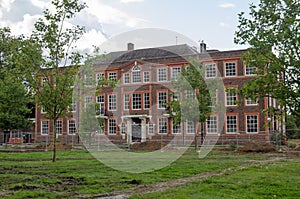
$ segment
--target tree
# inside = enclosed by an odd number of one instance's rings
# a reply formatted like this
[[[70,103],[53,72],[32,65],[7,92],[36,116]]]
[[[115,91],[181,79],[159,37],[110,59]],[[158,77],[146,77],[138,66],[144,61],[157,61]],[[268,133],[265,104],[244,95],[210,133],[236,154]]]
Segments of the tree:
[[[31,110],[28,108],[28,104],[30,101],[30,97],[27,91],[24,86],[21,82],[13,79],[8,75],[0,79],[0,86],[1,90],[0,95],[0,129],[12,132],[13,130],[26,129],[33,124],[27,117]]]
[[[195,60],[191,60],[188,68],[183,68],[181,74],[177,78],[173,80],[174,92],[172,95],[173,100],[168,103],[169,108],[168,112],[173,118],[174,126],[181,122],[192,121],[195,126],[199,121],[201,125],[201,141],[203,141],[204,128],[204,124],[209,114],[212,110],[210,105],[211,99],[212,91],[209,90],[209,85],[208,81],[205,81],[204,76],[205,69],[201,63]],[[197,150],[198,146],[197,138],[199,134],[195,130],[195,150]]]
[[[52,161],[56,162],[56,122],[58,118],[65,116],[68,112],[68,106],[70,106],[72,102],[72,96],[73,90],[72,88],[77,71],[82,58],[79,52],[76,51],[74,43],[77,41],[84,32],[84,28],[79,26],[67,27],[67,21],[75,17],[76,13],[80,12],[86,6],[83,2],[82,4],[77,0],[53,0],[52,3],[55,8],[53,13],[47,8],[43,13],[45,18],[40,18],[35,24],[35,29],[31,38],[39,44],[41,49],[43,52],[43,58],[41,64],[33,77],[29,72],[28,80],[35,93],[37,103],[39,107],[44,109],[46,113],[46,117],[53,121],[53,154]]]
[[[281,109],[271,108],[267,111],[271,115],[284,115],[285,111],[295,114],[299,114],[300,102],[300,25],[299,15],[300,11],[300,1],[296,0],[261,0],[258,6],[251,4],[248,19],[244,12],[239,14],[239,22],[238,29],[235,34],[235,44],[247,44],[251,46],[243,57],[247,65],[257,67],[257,77],[248,82],[242,89],[242,94],[246,97],[250,97],[253,99],[264,97],[272,97],[276,99],[278,104],[284,111],[282,113]]]
[[[25,79],[25,69],[38,64],[40,52],[36,45],[32,40],[26,39],[22,36],[12,36],[9,28],[0,28],[0,101],[0,129],[10,131],[22,129],[26,129],[32,125],[32,121],[29,121],[28,115],[31,111],[28,106],[32,101],[32,96]]]

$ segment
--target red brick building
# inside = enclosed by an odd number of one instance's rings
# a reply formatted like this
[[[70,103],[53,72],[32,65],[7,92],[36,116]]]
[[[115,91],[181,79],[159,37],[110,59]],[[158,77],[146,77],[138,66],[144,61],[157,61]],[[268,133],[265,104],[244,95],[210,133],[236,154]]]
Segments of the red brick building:
[[[255,67],[246,66],[241,57],[245,50],[220,51],[216,50],[205,50],[205,44],[201,44],[201,53],[187,45],[180,45],[157,48],[151,48],[134,50],[133,44],[128,44],[128,51],[112,52],[96,62],[94,66],[95,72],[95,79],[99,80],[102,76],[119,81],[119,86],[112,88],[107,86],[103,88],[101,93],[95,93],[95,95],[86,95],[84,104],[74,104],[73,114],[59,120],[57,124],[58,138],[68,143],[79,141],[77,131],[80,118],[80,114],[75,114],[81,111],[86,103],[94,102],[99,104],[100,110],[97,117],[104,119],[104,127],[98,130],[113,140],[117,140],[125,142],[143,141],[159,138],[170,138],[174,136],[184,134],[193,138],[195,131],[200,135],[202,131],[205,136],[222,136],[222,141],[226,142],[238,136],[245,139],[249,137],[266,141],[269,137],[268,121],[271,125],[271,129],[275,130],[279,124],[268,120],[267,116],[261,111],[275,105],[274,99],[263,98],[256,101],[242,98],[236,94],[225,92],[227,88],[240,89],[246,81],[254,77]],[[223,91],[218,93],[213,97],[216,103],[224,103],[225,111],[222,115],[215,114],[209,115],[205,125],[184,120],[181,124],[173,125],[172,117],[167,114],[166,103],[173,99],[170,95],[172,80],[181,72],[183,67],[188,67],[190,58],[196,59],[203,63],[206,69],[205,78],[214,78],[219,77],[223,84]],[[36,121],[35,138],[37,142],[44,142],[51,138],[52,126],[51,122],[43,116],[42,110],[36,109]]]

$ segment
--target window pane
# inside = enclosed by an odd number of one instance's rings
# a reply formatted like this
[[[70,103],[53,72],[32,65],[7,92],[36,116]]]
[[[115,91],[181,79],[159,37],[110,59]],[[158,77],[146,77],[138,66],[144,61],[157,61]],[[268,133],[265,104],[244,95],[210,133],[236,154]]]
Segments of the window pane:
[[[228,91],[227,93],[226,91],[226,106],[235,106],[236,104],[237,98],[236,94],[232,91]]]
[[[150,74],[147,70],[145,73],[144,71],[144,82],[150,82]]]
[[[207,64],[206,67],[206,77],[210,78],[211,77],[216,77],[216,65],[214,64]]]
[[[209,116],[207,119],[207,133],[215,133],[219,132],[217,130],[217,117],[215,116]]]
[[[236,76],[236,64],[233,62],[227,62],[229,63],[225,63],[225,75],[226,77],[231,76]]]
[[[116,110],[116,95],[109,95],[109,102],[108,100],[109,105],[109,107],[108,105],[109,110]]]
[[[250,66],[246,66],[246,70],[245,68],[246,72],[245,70],[247,77],[249,74],[249,76],[253,75],[257,75],[255,74],[256,68],[257,67]]]
[[[159,133],[165,133],[163,134],[167,133],[167,118],[159,118]]]
[[[195,125],[193,121],[187,121],[187,133],[195,133]]]
[[[132,83],[140,83],[141,81],[141,75],[140,71],[133,71],[132,74]]]
[[[76,125],[75,120],[69,120],[68,123],[68,133],[71,134],[75,134],[76,130]]]
[[[57,134],[62,134],[62,121],[61,120],[57,120],[56,123],[56,130]]]
[[[129,94],[124,94],[124,110],[128,110],[129,108],[129,102],[130,98],[129,100]]]
[[[180,67],[172,67],[172,79],[176,79],[180,73],[181,69]]]
[[[109,119],[108,122],[108,126],[109,124],[108,129],[108,133],[111,134],[116,134],[116,120],[114,119]]]
[[[175,125],[173,120],[172,129],[172,133],[176,134],[181,133],[181,123]]]
[[[167,81],[167,72],[166,68],[159,68],[158,71],[158,81]]]
[[[226,133],[237,133],[237,116],[227,116],[226,119]]]
[[[258,131],[258,116],[256,115],[248,115],[247,118],[247,133],[257,133]]]
[[[48,134],[48,121],[43,121],[42,120],[41,125],[42,123],[41,134],[46,135]]]
[[[115,72],[114,72],[110,72],[109,75],[109,80],[115,81],[116,79],[117,81],[116,74]]]
[[[132,94],[132,108],[133,110],[140,109],[141,109],[141,94]]]
[[[167,93],[165,92],[159,92],[158,95],[158,107],[161,109],[166,108],[167,97]]]
[[[150,107],[150,94],[148,93],[144,93],[144,109],[149,109]]]
[[[124,84],[129,84],[130,82],[130,77],[129,73],[125,73],[127,74],[124,74]]]

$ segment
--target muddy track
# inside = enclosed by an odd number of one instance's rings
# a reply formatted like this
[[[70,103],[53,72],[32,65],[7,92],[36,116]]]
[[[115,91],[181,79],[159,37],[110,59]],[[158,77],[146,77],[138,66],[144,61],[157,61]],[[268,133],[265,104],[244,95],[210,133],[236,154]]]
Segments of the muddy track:
[[[177,179],[165,182],[157,183],[158,184],[141,185],[134,188],[129,189],[118,192],[112,192],[96,196],[95,198],[100,199],[126,199],[130,197],[131,195],[136,194],[143,194],[157,192],[162,192],[168,189],[174,189],[187,183],[205,179],[216,176],[218,176],[234,172],[250,167],[254,166],[258,166],[285,159],[285,157],[278,157],[267,160],[257,161],[250,161],[247,163],[237,167],[233,168],[228,168],[218,172],[206,172],[202,173],[189,177]],[[80,198],[83,196],[79,196]]]

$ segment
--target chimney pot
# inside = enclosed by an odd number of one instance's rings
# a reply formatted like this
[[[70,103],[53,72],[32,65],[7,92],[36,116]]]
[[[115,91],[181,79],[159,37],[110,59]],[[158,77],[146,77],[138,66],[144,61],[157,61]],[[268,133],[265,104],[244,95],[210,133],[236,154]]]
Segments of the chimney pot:
[[[127,46],[127,50],[129,51],[134,50],[134,44],[132,43],[128,43]]]
[[[202,42],[201,40],[200,47],[200,53],[205,53],[206,51],[206,45],[203,40]]]

